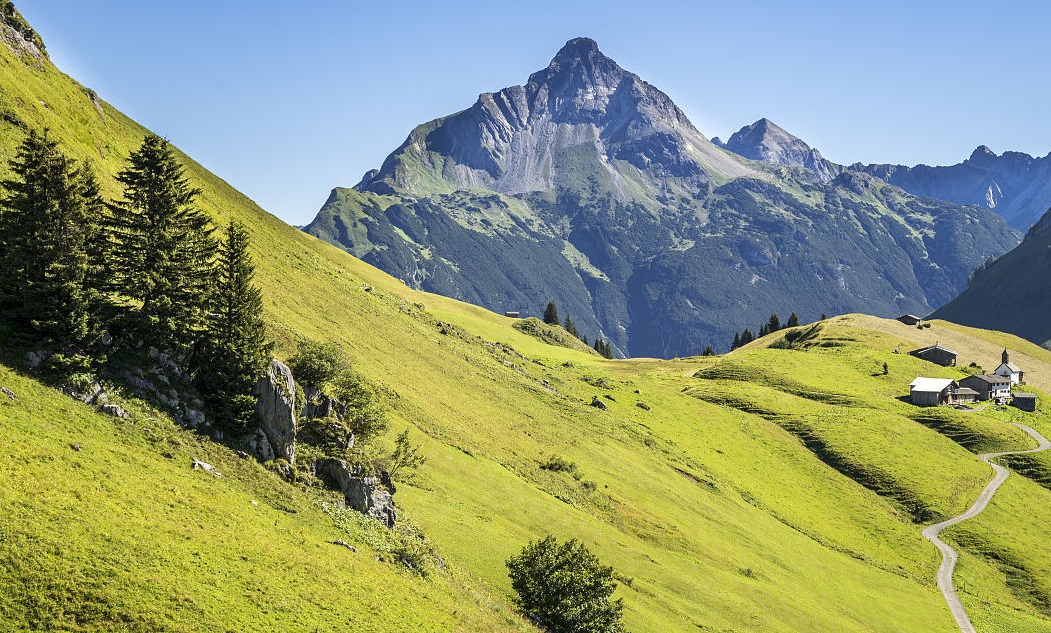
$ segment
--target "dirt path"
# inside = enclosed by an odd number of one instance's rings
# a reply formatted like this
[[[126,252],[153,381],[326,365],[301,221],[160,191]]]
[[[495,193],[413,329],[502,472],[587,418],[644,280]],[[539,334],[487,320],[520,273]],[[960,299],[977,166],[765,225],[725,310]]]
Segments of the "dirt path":
[[[1014,423],[1015,426],[1025,431],[1038,441],[1038,447],[1030,450],[981,454],[979,457],[993,468],[996,474],[992,481],[985,487],[974,504],[965,512],[958,516],[930,526],[923,530],[923,536],[934,543],[941,552],[943,559],[937,574],[937,582],[962,633],[977,633],[953,587],[952,577],[957,558],[957,552],[939,538],[939,533],[945,528],[974,517],[984,510],[1002,483],[1007,479],[1009,472],[1006,468],[989,461],[994,458],[1007,455],[1039,452],[1051,448],[1051,442],[1034,429],[1025,425]]]

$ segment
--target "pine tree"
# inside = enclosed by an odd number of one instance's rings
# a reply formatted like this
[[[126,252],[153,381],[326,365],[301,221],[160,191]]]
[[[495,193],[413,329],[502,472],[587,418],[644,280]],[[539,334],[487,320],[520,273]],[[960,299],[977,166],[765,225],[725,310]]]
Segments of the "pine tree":
[[[786,327],[797,327],[800,325],[799,320],[796,313],[792,312],[786,324]]]
[[[193,205],[199,191],[191,187],[169,143],[154,135],[149,135],[129,158],[127,166],[116,178],[124,185],[124,200],[110,206],[110,230],[113,247],[111,261],[114,290],[124,298],[128,311],[126,341],[135,347],[140,342],[172,354],[179,360],[187,359],[205,325],[205,306],[210,295],[214,277],[215,240],[207,216]]]
[[[543,318],[544,323],[552,325],[560,325],[560,321],[557,308],[554,302],[549,302],[545,310]]]
[[[777,314],[773,313],[768,320],[767,333],[773,333],[779,331],[781,328],[780,320]]]
[[[714,356],[715,354],[713,347],[709,344],[704,350],[702,354],[702,356],[708,357],[710,356]]]
[[[219,421],[233,428],[246,428],[250,423],[254,408],[254,399],[251,395],[252,387],[269,365],[273,345],[267,342],[263,317],[263,303],[260,289],[253,284],[254,266],[248,250],[249,238],[245,228],[231,221],[219,250],[217,280],[210,298],[206,334],[197,373],[197,385],[206,396],[213,414]]]
[[[758,337],[761,338],[764,336],[769,333],[768,326],[767,324],[762,324],[759,329],[758,333]]]
[[[741,347],[755,340],[755,337],[749,328],[745,328],[742,332],[739,343]]]
[[[17,343],[46,352],[49,368],[64,373],[87,370],[91,362],[85,353],[101,332],[99,317],[99,239],[103,206],[97,182],[90,168],[66,157],[45,129],[41,135],[32,130],[24,140],[10,166],[16,178],[0,183],[6,195],[0,207],[0,313],[14,333]]]
[[[564,326],[565,331],[575,337],[579,338],[579,334],[576,328],[569,315],[567,314]]]
[[[605,358],[613,358],[613,353],[611,344],[597,337],[594,344],[595,351]]]
[[[734,338],[731,347],[731,351],[737,349],[741,344],[741,339],[739,333],[735,332]]]

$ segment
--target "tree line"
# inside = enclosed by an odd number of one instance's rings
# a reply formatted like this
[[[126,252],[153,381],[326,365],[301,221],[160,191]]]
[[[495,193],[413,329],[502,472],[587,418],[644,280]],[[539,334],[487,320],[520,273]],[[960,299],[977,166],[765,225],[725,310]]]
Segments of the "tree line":
[[[232,427],[247,427],[255,404],[250,390],[269,364],[272,345],[266,341],[260,289],[254,285],[254,265],[248,250],[250,240],[244,227],[231,221],[218,237],[208,217],[194,204],[201,192],[191,186],[168,141],[149,134],[116,176],[123,189],[121,200],[105,201],[91,165],[68,158],[46,131],[30,131],[9,163],[14,176],[0,184],[0,312],[0,343],[9,353],[32,352],[42,359],[41,370],[57,378],[148,365],[151,358],[163,353],[191,376],[216,421]]]
[[[767,322],[761,325],[758,330],[758,334],[754,334],[750,328],[744,328],[742,332],[735,333],[730,349],[732,351],[768,334],[787,328],[797,327],[801,324],[796,314],[792,312],[786,322],[782,324],[779,317],[776,313],[772,313]],[[711,355],[706,348],[704,355]],[[825,320],[825,315],[822,315],[821,319]]]
[[[558,310],[556,305],[553,301],[549,301],[546,307],[543,317],[544,323],[551,325],[563,327],[566,332],[582,341],[586,345],[590,344],[589,343],[586,335],[581,335],[572,321],[568,313],[563,324],[560,321]],[[596,337],[593,345],[593,349],[602,356],[609,359],[613,357],[612,345],[608,342]]]

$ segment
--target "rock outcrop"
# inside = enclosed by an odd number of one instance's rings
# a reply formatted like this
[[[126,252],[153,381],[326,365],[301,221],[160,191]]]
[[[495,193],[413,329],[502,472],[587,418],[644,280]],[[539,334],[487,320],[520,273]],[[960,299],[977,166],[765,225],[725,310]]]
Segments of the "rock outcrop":
[[[393,501],[392,492],[381,484],[381,479],[374,476],[364,476],[342,460],[324,459],[318,461],[316,470],[318,475],[328,480],[343,493],[347,504],[355,510],[373,517],[382,522],[389,528],[395,527],[397,512]]]
[[[257,400],[255,411],[261,428],[273,450],[274,457],[287,460],[290,464],[294,462],[296,432],[297,428],[296,416],[297,412],[295,383],[291,370],[275,358],[265,374],[257,383],[253,390]]]

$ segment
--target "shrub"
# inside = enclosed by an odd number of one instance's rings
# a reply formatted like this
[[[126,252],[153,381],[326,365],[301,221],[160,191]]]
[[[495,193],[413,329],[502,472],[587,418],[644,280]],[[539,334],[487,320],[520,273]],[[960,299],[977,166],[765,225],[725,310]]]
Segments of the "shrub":
[[[624,630],[621,622],[622,600],[609,600],[615,589],[613,568],[601,565],[599,560],[586,546],[574,539],[560,545],[554,537],[549,536],[539,541],[528,543],[520,553],[509,558],[506,563],[518,606],[543,627],[553,633],[618,633]]]
[[[332,343],[322,343],[307,339],[300,343],[298,352],[290,358],[288,364],[297,382],[322,388],[335,379],[343,372],[349,369],[349,361],[337,345]]]

